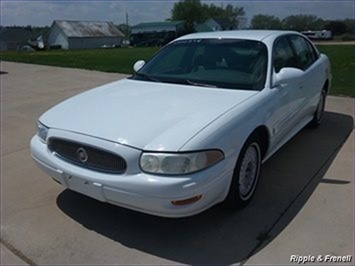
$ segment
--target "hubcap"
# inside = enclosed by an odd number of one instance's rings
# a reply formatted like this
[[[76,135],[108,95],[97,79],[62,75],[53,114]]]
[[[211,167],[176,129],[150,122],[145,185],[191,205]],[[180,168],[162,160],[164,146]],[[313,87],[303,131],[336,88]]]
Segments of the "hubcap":
[[[239,176],[239,193],[242,199],[246,200],[254,193],[252,193],[255,188],[256,183],[259,172],[260,164],[260,152],[259,147],[255,142],[249,146],[246,152],[242,161]]]

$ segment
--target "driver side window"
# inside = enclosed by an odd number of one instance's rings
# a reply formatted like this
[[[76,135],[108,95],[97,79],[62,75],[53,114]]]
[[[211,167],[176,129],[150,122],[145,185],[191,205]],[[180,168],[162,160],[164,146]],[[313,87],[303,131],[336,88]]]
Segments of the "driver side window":
[[[312,50],[310,50],[310,45],[307,45],[307,41],[302,37],[298,36],[292,36],[291,35],[290,40],[293,46],[298,59],[298,68],[305,70],[311,65],[312,65],[316,58]]]
[[[282,68],[287,67],[294,67],[296,66],[296,62],[294,54],[290,44],[287,38],[280,38],[276,43],[274,47],[273,56],[273,65],[276,73],[278,73]]]

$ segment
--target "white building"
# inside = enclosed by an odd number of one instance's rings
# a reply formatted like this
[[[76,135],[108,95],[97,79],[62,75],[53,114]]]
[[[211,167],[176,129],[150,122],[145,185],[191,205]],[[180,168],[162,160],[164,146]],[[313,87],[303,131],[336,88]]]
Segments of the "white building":
[[[332,39],[332,32],[327,30],[318,31],[314,31],[308,30],[310,31],[306,31],[300,32],[303,34],[309,38],[309,39],[318,40],[327,40]]]
[[[50,33],[48,38],[48,42],[49,46],[58,46],[60,45],[62,49],[90,49],[99,48],[103,46],[121,45],[124,35],[112,22],[90,21],[75,21],[55,20],[51,26]]]

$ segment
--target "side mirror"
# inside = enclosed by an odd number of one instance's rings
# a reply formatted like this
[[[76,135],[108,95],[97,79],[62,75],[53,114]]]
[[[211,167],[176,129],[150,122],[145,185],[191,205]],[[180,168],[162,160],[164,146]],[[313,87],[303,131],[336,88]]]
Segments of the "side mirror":
[[[140,60],[136,62],[133,67],[134,71],[137,72],[145,65],[145,61],[144,60]]]
[[[303,76],[304,72],[302,70],[295,68],[285,67],[280,70],[280,72],[274,75],[273,87],[275,87],[281,85],[290,83],[295,81],[299,79]]]

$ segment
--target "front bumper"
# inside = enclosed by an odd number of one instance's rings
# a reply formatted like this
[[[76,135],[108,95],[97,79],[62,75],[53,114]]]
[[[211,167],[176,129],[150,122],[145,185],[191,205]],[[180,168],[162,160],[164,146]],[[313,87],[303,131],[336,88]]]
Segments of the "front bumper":
[[[224,160],[205,170],[189,175],[173,177],[159,176],[143,173],[139,168],[138,162],[141,151],[136,149],[115,143],[79,134],[63,131],[51,129],[48,138],[52,135],[77,141],[104,148],[123,156],[126,160],[128,165],[127,170],[124,174],[117,175],[102,173],[83,168],[64,161],[51,153],[46,144],[41,141],[36,135],[31,139],[31,153],[34,160],[39,167],[54,179],[65,187],[103,202],[107,202],[124,207],[142,212],[165,217],[182,217],[194,215],[203,211],[223,200],[227,194],[233,171],[227,170]],[[188,199],[199,195],[203,195],[201,199],[193,203],[181,206],[173,205],[172,201]]]

